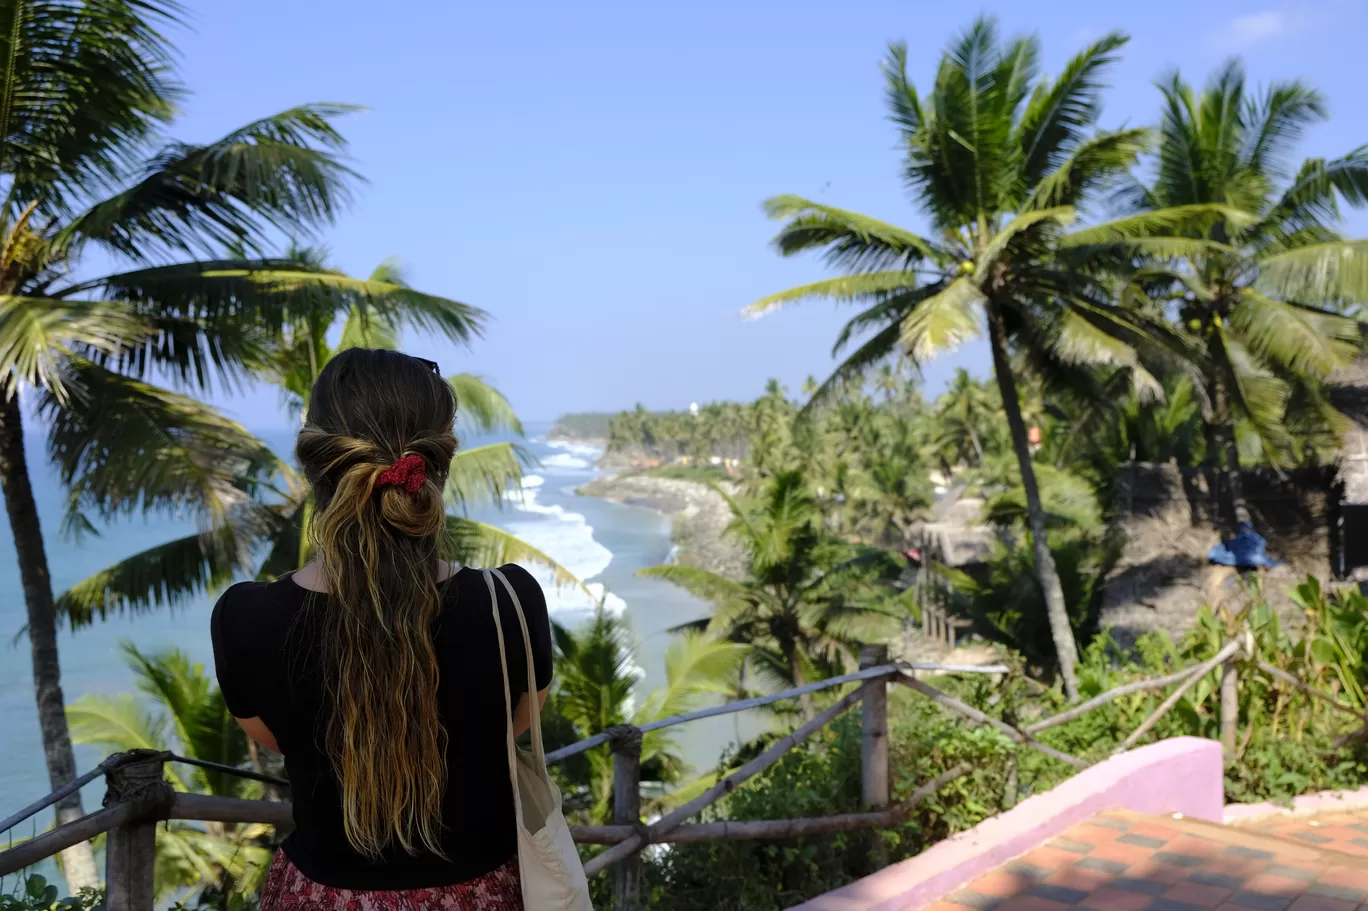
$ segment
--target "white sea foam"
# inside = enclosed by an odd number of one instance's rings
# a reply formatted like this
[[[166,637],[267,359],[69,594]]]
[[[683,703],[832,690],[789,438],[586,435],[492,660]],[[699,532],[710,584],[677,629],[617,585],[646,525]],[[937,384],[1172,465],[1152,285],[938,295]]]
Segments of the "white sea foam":
[[[560,440],[546,442],[546,446],[591,459],[596,459],[604,454],[603,447],[585,443]]]
[[[548,505],[540,502],[537,495],[545,480],[536,474],[524,477],[521,491],[510,491],[505,495],[517,511],[543,517],[537,520],[501,523],[508,531],[549,556],[581,580],[590,580],[602,573],[612,561],[613,554],[593,537],[593,529],[582,514],[568,511],[559,504]],[[601,598],[608,610],[619,613],[627,606],[619,597],[604,591],[603,584],[588,582],[589,594],[576,586],[557,587],[553,572],[547,568],[529,564],[525,567],[538,579],[547,595],[549,609],[553,612],[589,612]]]
[[[590,467],[590,463],[584,459],[568,453],[562,452],[550,456],[542,460],[543,465],[551,468],[574,469],[586,469]]]

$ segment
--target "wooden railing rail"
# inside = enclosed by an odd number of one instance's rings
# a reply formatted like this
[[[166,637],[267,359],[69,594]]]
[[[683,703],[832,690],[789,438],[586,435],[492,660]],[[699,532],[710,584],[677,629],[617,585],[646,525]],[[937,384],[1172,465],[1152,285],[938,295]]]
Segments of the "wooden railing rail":
[[[650,844],[786,838],[897,826],[938,790],[972,770],[968,765],[958,765],[917,788],[905,799],[892,805],[887,730],[887,687],[890,682],[906,686],[974,724],[991,726],[1016,743],[1080,770],[1090,763],[1040,742],[1035,735],[1072,720],[1128,694],[1175,686],[1161,704],[1124,740],[1117,752],[1133,747],[1201,678],[1221,667],[1220,736],[1228,755],[1234,755],[1238,708],[1236,687],[1240,668],[1306,692],[1363,723],[1337,743],[1368,736],[1368,719],[1359,711],[1255,657],[1252,638],[1246,631],[1224,644],[1210,659],[1171,674],[1125,684],[1047,718],[1022,726],[994,718],[918,678],[916,671],[1007,674],[1008,667],[889,662],[884,646],[862,649],[860,671],[771,694],[661,719],[641,726],[621,725],[547,755],[552,762],[607,743],[614,760],[613,825],[571,827],[576,842],[610,846],[584,865],[589,876],[613,866],[615,908],[637,908],[641,884],[639,852]],[[103,773],[107,781],[106,807],[0,853],[0,877],[7,876],[82,841],[107,833],[105,911],[148,911],[152,906],[156,822],[168,819],[288,825],[292,822],[290,803],[173,792],[163,775],[165,762],[191,761],[165,752],[140,751],[110,757],[96,769],[3,822],[11,827]],[[761,707],[786,699],[849,685],[856,687],[700,795],[648,824],[641,820],[640,763],[642,734],[687,722]],[[862,811],[817,818],[689,823],[690,819],[778,761],[784,754],[855,706],[862,703]],[[211,767],[281,786],[284,782],[264,775],[209,763]],[[870,850],[877,856],[883,840],[871,839]]]

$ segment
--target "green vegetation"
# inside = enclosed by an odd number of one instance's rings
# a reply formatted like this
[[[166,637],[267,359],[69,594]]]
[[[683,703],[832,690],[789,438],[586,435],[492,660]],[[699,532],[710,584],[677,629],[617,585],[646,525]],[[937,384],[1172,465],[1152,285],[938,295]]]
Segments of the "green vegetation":
[[[897,574],[901,563],[882,550],[845,544],[825,531],[817,502],[809,493],[799,472],[787,471],[774,478],[758,508],[748,509],[727,498],[735,517],[727,532],[740,538],[748,557],[747,580],[738,582],[707,570],[671,564],[647,568],[640,573],[673,582],[715,605],[712,615],[694,626],[726,641],[745,644],[745,674],[779,688],[798,686],[848,669],[858,657],[859,643],[885,639],[897,628],[896,617],[886,609],[876,579]],[[813,697],[804,695],[800,701],[806,718],[815,716]]]
[[[900,826],[880,833],[892,861],[903,859],[1055,785],[1074,773],[1067,766],[1012,743],[992,729],[968,726],[919,695],[898,687],[890,693],[890,739],[895,801],[956,764],[969,762],[973,771],[945,787]],[[1255,636],[1258,658],[1330,692],[1342,680],[1345,692],[1368,683],[1360,658],[1367,601],[1357,594],[1326,598],[1312,579],[1298,588],[1315,620],[1304,638],[1289,638],[1256,590],[1247,591],[1243,613],[1234,616],[1204,611],[1197,629],[1177,645],[1160,633],[1144,637],[1132,652],[1122,654],[1106,635],[1095,638],[1081,653],[1079,679],[1082,695],[1090,697],[1133,680],[1150,678],[1192,665],[1213,655],[1238,620],[1247,619]],[[679,846],[648,861],[646,875],[654,907],[703,910],[783,909],[873,871],[864,832],[775,842],[725,842]],[[1361,743],[1339,746],[1335,740],[1359,725],[1298,690],[1272,683],[1245,666],[1239,693],[1241,739],[1235,761],[1227,764],[1226,795],[1231,802],[1282,799],[1311,790],[1358,787],[1368,775],[1368,752]],[[813,817],[861,811],[859,718],[850,713],[705,813],[708,820]],[[1129,696],[1037,736],[1048,745],[1091,761],[1107,757],[1166,697],[1163,691]],[[1058,692],[1041,693],[1014,674],[1001,685],[945,677],[931,682],[991,716],[1026,723],[1066,707]],[[1198,683],[1141,743],[1182,735],[1216,737],[1219,724],[1219,669]],[[723,763],[737,765],[769,743],[766,738]]]
[[[201,664],[193,663],[177,649],[148,657],[126,642],[122,649],[142,699],[126,694],[109,697],[85,695],[66,709],[75,743],[100,746],[107,754],[138,749],[173,752],[191,758],[240,767],[249,765],[255,756],[242,729],[234,721],[217,686]],[[207,888],[223,894],[238,892],[252,893],[259,887],[270,864],[275,830],[269,825],[172,821],[158,827],[154,890],[159,900],[175,894],[183,900]],[[176,791],[255,800],[264,796],[261,783],[193,766],[183,775],[183,767],[168,765],[166,778]]]
[[[559,416],[547,436],[550,440],[604,440],[608,438],[609,424],[612,415],[608,413],[570,413]]]

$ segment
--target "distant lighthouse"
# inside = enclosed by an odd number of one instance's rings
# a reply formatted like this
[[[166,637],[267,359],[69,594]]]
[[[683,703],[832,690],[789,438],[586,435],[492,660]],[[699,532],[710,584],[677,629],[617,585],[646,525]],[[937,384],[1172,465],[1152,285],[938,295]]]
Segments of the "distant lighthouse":
[[[699,414],[699,406],[696,402],[690,404],[689,409],[691,414],[696,418]]]

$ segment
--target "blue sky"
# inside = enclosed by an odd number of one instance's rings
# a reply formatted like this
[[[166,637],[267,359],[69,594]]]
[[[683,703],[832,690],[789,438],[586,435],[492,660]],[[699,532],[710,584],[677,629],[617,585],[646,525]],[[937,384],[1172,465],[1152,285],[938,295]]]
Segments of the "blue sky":
[[[178,136],[205,139],[264,114],[306,101],[350,101],[370,109],[344,123],[356,168],[368,178],[354,205],[322,239],[339,266],[361,275],[390,255],[402,258],[416,287],[484,307],[496,317],[485,338],[466,350],[423,338],[407,338],[410,351],[494,379],[525,419],[548,419],[569,410],[686,406],[690,401],[754,397],[771,375],[796,389],[804,377],[831,369],[830,343],[847,313],[819,303],[746,323],[737,313],[750,300],[824,274],[815,260],[781,260],[766,246],[776,227],[761,214],[760,200],[780,192],[800,194],[913,226],[922,223],[903,196],[877,68],[888,40],[908,41],[913,78],[926,85],[945,41],[968,24],[976,10],[960,4],[871,2],[842,6],[798,0],[482,4],[402,0],[384,9],[358,0],[235,0],[231,3],[190,2],[193,31],[178,35],[190,96]],[[1230,54],[1244,54],[1253,81],[1300,76],[1328,95],[1332,120],[1311,132],[1303,154],[1337,155],[1368,141],[1363,35],[1368,33],[1368,5],[1360,0],[1311,0],[1300,5],[1162,0],[1128,4],[1022,1],[986,3],[1006,32],[1037,31],[1051,74],[1084,43],[1115,27],[1133,36],[1107,99],[1106,124],[1152,122],[1158,110],[1153,78],[1176,66],[1197,81]],[[285,425],[274,391],[263,387],[220,400],[232,414],[255,428]],[[935,392],[956,365],[986,370],[986,353],[975,347],[929,366],[926,384]],[[1368,235],[1368,218],[1356,213],[1348,229]]]

